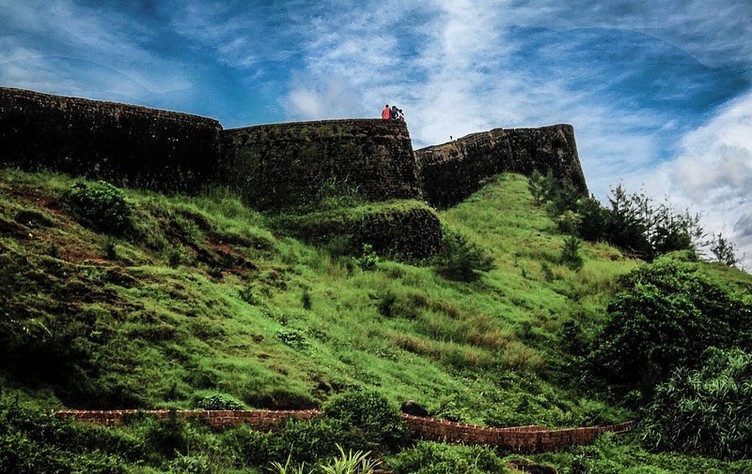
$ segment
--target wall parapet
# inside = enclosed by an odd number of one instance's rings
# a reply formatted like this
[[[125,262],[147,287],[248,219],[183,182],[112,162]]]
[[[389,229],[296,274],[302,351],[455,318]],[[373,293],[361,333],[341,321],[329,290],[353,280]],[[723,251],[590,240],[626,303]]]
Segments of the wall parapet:
[[[578,445],[591,444],[599,434],[609,432],[618,434],[627,432],[633,429],[635,422],[631,421],[613,425],[560,429],[548,429],[535,425],[495,428],[436,419],[419,417],[403,413],[402,417],[406,427],[417,436],[423,439],[442,442],[496,446],[509,451],[530,453],[559,450]],[[128,420],[141,416],[151,416],[161,419],[167,419],[172,412],[180,419],[199,419],[214,427],[222,427],[240,424],[247,424],[259,429],[270,429],[285,419],[310,420],[322,415],[318,409],[308,410],[188,410],[120,410],[97,411],[77,410],[63,410],[55,412],[61,418],[107,426],[120,426],[126,424]]]
[[[380,119],[347,119],[337,120],[272,124],[226,130],[223,134],[225,154],[221,174],[228,180],[228,184],[247,201],[262,209],[297,207],[311,204],[321,197],[321,192],[355,192],[372,201],[407,198],[416,198],[420,196],[411,141],[406,124],[402,121],[384,121]]]

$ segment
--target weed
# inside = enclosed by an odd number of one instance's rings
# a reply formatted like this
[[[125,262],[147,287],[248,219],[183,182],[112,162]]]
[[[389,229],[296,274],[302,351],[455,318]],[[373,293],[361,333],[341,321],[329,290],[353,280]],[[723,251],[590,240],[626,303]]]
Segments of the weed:
[[[313,305],[311,295],[308,289],[305,289],[302,294],[301,297],[301,301],[302,307],[306,310],[311,310]]]
[[[362,270],[367,271],[374,270],[379,262],[379,258],[373,249],[372,245],[365,242],[362,246],[362,251],[360,256],[355,259],[356,265]]]
[[[285,329],[277,332],[276,337],[285,344],[295,349],[300,350],[304,350],[308,348],[310,344],[307,339],[305,335],[302,331],[295,329]]]
[[[212,394],[214,395],[207,396],[200,399],[196,402],[196,407],[205,410],[239,410],[244,408],[243,404],[224,394]]]
[[[81,181],[73,185],[67,195],[68,202],[76,213],[88,224],[102,231],[114,233],[123,233],[131,227],[130,217],[131,211],[126,201],[124,191],[104,181],[89,183]]]

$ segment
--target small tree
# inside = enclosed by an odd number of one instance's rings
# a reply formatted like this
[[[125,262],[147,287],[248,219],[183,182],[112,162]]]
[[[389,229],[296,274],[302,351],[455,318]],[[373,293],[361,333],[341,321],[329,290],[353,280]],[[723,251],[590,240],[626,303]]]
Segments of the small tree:
[[[716,261],[729,266],[735,266],[739,261],[736,255],[736,250],[733,243],[725,238],[721,232],[714,236],[710,243],[710,250]]]

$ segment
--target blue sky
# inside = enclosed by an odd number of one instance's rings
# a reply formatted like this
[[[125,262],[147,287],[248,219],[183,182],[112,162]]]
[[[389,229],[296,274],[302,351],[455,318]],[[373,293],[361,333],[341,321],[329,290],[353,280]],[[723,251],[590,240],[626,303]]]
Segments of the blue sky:
[[[214,117],[227,128],[280,121],[378,116],[384,103],[395,103],[404,110],[415,148],[444,142],[474,132],[500,127],[532,127],[564,122],[574,124],[580,157],[592,193],[603,200],[617,183],[700,214],[706,231],[730,237],[745,256],[745,268],[752,269],[752,21],[752,0],[536,0],[324,1],[142,0],[0,0],[0,85],[164,108]]]

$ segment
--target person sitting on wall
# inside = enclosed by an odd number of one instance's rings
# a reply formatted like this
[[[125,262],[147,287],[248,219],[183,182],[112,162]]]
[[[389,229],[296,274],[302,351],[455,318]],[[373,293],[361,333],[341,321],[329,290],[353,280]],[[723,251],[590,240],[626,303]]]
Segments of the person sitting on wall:
[[[381,116],[382,120],[387,121],[391,118],[391,111],[389,105],[387,104],[383,110]]]
[[[397,119],[400,120],[404,121],[404,114],[401,108],[397,110],[399,111],[398,112]]]
[[[390,114],[390,119],[395,120],[397,120],[399,112],[395,104],[391,107]]]

